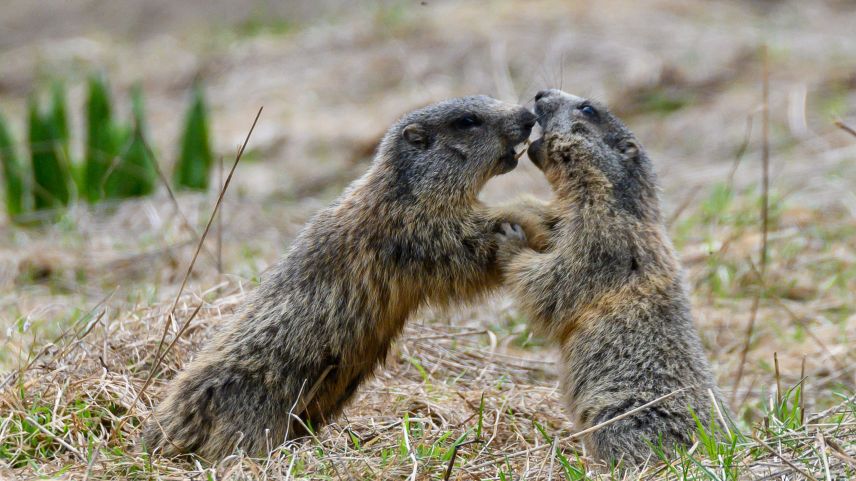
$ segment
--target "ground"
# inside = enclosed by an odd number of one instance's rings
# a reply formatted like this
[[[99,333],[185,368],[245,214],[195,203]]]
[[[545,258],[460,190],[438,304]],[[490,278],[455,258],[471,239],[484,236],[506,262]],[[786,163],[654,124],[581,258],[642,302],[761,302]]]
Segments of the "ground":
[[[229,168],[259,106],[265,109],[185,288],[181,288],[217,194],[156,195],[119,204],[72,207],[56,224],[23,228],[0,219],[0,381],[0,478],[273,479],[580,479],[600,476],[687,479],[853,479],[856,469],[856,138],[833,122],[856,126],[856,45],[851,32],[856,20],[854,2],[746,1],[705,2],[608,0],[599,2],[521,1],[392,1],[359,5],[333,0],[236,5],[229,1],[86,1],[51,3],[9,0],[0,21],[0,110],[11,121],[16,138],[23,138],[26,98],[34,89],[59,77],[68,85],[76,152],[79,158],[84,80],[93,71],[105,71],[124,116],[131,86],[143,86],[154,144],[165,170],[173,163],[177,136],[192,81],[202,78],[211,107],[214,147]],[[608,102],[648,148],[659,174],[666,220],[685,267],[696,322],[719,383],[739,426],[733,445],[710,443],[701,430],[698,444],[669,465],[653,461],[639,473],[603,474],[576,441],[558,390],[554,348],[530,334],[525,320],[503,292],[477,305],[419,312],[383,367],[335,423],[308,440],[282,446],[264,460],[238,454],[217,464],[150,458],[139,452],[138,428],[165,385],[233,311],[311,215],[365,169],[380,135],[402,112],[444,97],[480,93],[526,104],[543,87],[557,87]],[[518,170],[491,181],[482,196],[490,204],[524,193],[551,196],[539,172],[524,157]],[[768,63],[770,184],[766,256],[761,246],[764,44]]]

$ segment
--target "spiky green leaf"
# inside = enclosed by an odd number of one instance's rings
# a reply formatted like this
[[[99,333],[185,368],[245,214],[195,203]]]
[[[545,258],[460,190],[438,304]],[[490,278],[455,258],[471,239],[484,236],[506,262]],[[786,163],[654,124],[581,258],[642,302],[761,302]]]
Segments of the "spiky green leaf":
[[[174,183],[179,187],[200,190],[207,189],[209,181],[209,174],[212,164],[213,155],[210,146],[209,140],[207,112],[203,91],[201,85],[195,85],[191,105],[187,113],[181,144],[181,152],[174,173]]]
[[[109,173],[104,188],[106,198],[123,198],[146,195],[152,193],[155,189],[157,178],[157,173],[154,165],[155,159],[151,157],[145,138],[146,130],[144,110],[141,89],[135,88],[132,93],[133,127],[128,133],[117,128],[117,144],[122,146],[119,150],[118,162]]]
[[[83,180],[85,195],[90,202],[94,202],[103,197],[105,177],[117,153],[118,147],[116,143],[116,131],[112,124],[111,106],[108,86],[103,78],[97,75],[90,77],[88,84],[88,96],[86,104],[86,143]]]
[[[28,210],[27,185],[25,181],[27,173],[18,156],[4,117],[0,114],[0,162],[2,162],[3,176],[6,195],[6,207],[10,218],[13,219]]]
[[[54,111],[41,115],[36,98],[32,97],[29,103],[29,140],[31,156],[31,165],[33,176],[33,191],[34,205],[36,209],[52,209],[67,205],[70,199],[70,190],[71,178],[69,168],[63,146],[62,133]]]

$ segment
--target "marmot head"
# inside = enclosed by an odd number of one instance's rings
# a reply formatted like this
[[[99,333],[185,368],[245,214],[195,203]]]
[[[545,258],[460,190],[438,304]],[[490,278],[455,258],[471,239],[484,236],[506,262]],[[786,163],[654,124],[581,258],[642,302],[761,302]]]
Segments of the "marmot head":
[[[650,161],[630,130],[602,104],[554,89],[540,91],[536,96],[535,112],[544,133],[543,138],[534,141],[528,151],[529,157],[544,173],[558,195],[569,194],[576,196],[601,192],[616,200],[618,205],[641,217],[646,214],[656,214],[656,195],[655,180]],[[583,185],[587,186],[588,192],[568,192]]]
[[[488,178],[514,170],[517,164],[514,147],[527,139],[535,122],[535,116],[525,108],[484,96],[474,96],[446,100],[408,113],[389,129],[381,144],[377,158],[381,168],[392,172],[397,196],[411,196],[432,201],[458,198],[474,199]]]

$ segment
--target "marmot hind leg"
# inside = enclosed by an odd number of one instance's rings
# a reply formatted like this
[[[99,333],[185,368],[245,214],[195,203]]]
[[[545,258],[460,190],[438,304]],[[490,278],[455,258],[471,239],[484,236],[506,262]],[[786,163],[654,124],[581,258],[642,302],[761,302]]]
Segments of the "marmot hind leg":
[[[216,460],[231,453],[237,446],[248,452],[255,452],[276,446],[285,441],[288,419],[279,419],[280,408],[276,399],[265,386],[263,380],[231,371],[227,367],[207,365],[189,369],[177,381],[176,386],[147,424],[142,437],[149,453],[158,450],[161,455],[169,457],[193,452],[205,459]],[[259,446],[261,440],[267,440],[270,446]]]

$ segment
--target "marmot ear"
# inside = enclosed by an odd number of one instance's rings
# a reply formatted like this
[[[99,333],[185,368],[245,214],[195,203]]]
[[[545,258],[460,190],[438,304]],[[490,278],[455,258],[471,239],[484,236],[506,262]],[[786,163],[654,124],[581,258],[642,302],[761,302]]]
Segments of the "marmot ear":
[[[404,127],[402,131],[402,138],[410,144],[422,149],[427,148],[429,141],[427,132],[421,124],[417,123],[413,123]]]
[[[639,154],[639,147],[635,140],[631,138],[627,138],[622,140],[619,145],[619,149],[626,159],[631,160],[636,159]]]

